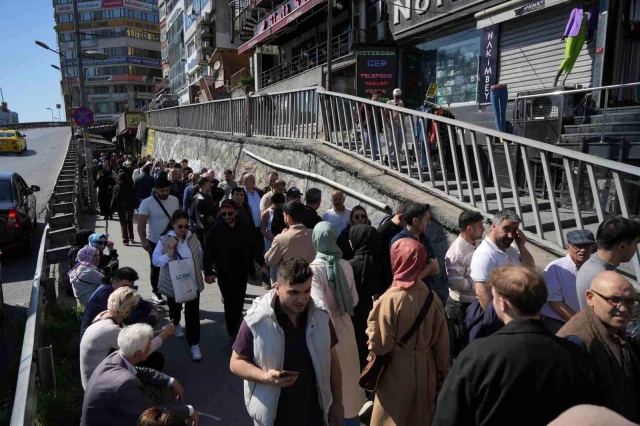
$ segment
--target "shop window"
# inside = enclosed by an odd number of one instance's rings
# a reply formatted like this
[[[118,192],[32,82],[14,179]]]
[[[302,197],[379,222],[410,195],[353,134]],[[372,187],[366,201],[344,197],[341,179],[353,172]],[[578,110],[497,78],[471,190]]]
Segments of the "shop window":
[[[406,51],[405,70],[406,103],[408,107],[415,107],[421,104],[429,85],[433,83],[438,84],[435,102],[439,104],[453,104],[477,102],[478,70],[482,30],[471,29],[436,40],[423,42],[415,45]]]

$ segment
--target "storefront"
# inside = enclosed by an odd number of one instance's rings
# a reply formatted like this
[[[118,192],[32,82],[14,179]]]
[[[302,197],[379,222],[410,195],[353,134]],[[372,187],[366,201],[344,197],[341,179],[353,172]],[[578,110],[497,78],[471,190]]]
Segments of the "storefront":
[[[430,85],[437,84],[436,96],[432,101],[452,108],[458,119],[495,128],[490,100],[490,85],[501,84],[507,85],[508,100],[513,100],[517,94],[540,89],[553,89],[556,75],[565,55],[566,44],[562,39],[574,8],[583,5],[583,1],[564,0],[452,1],[416,1],[414,10],[407,11],[403,1],[396,0],[390,14],[390,29],[400,46],[400,86],[403,90],[405,105],[411,109],[422,105]],[[587,87],[600,83],[599,74],[593,70],[600,40],[596,39],[599,1],[593,0],[592,5],[595,11],[589,23],[593,36],[591,42],[582,47],[571,72],[565,82],[566,88]]]

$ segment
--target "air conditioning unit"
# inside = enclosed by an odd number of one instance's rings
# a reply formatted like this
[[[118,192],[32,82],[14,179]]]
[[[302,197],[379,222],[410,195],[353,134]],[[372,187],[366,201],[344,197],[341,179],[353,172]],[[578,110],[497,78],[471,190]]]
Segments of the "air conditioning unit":
[[[574,97],[570,95],[561,96],[550,93],[557,92],[556,88],[551,89],[535,90],[517,93],[517,96],[541,95],[549,93],[549,95],[525,99],[518,101],[516,107],[520,109],[520,113],[524,112],[524,116],[529,120],[558,119],[562,113],[562,118],[570,118],[574,117]],[[527,106],[522,112],[523,104]]]

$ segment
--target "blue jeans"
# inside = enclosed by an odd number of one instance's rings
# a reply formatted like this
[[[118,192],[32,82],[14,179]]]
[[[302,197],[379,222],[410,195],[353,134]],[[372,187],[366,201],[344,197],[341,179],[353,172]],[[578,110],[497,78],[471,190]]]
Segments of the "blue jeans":
[[[351,418],[345,418],[343,421],[343,426],[360,426],[360,420],[358,416]]]
[[[275,283],[277,279],[277,267],[275,266],[269,266],[270,274],[271,285],[275,285]],[[265,250],[264,248],[265,253],[270,249],[272,245],[272,241],[269,240],[265,238],[264,240],[264,244]]]
[[[365,149],[369,149],[372,144],[372,147],[374,159],[378,154],[378,138],[376,133],[374,129],[371,129],[371,142],[370,144],[369,138],[369,134],[367,130],[368,129],[363,129],[364,143]]]
[[[490,99],[492,107],[494,111],[495,122],[496,124],[496,129],[503,132],[506,130],[506,112],[508,97],[508,90],[505,85],[505,87],[492,87],[490,90]]]
[[[428,163],[427,158],[427,154],[425,149],[425,145],[427,145],[427,149],[430,149],[429,145],[424,143],[424,141],[419,138],[416,138],[417,148],[418,149],[420,165],[423,167],[427,167]]]

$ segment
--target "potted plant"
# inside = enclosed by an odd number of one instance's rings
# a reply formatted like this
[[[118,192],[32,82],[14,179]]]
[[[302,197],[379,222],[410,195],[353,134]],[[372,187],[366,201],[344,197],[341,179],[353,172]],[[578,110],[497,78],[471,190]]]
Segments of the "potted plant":
[[[245,93],[247,93],[253,89],[255,84],[254,77],[252,76],[246,76],[248,77],[243,77],[239,78],[239,85],[244,89]]]

